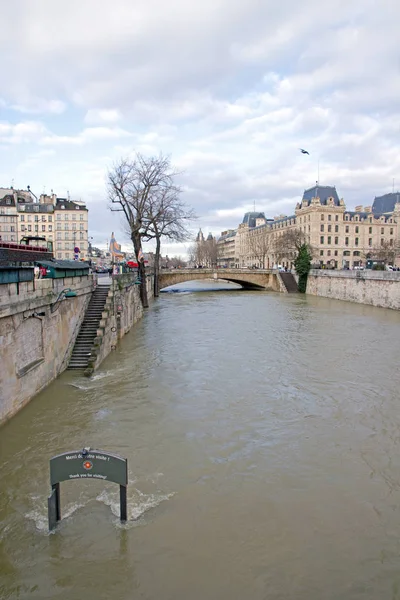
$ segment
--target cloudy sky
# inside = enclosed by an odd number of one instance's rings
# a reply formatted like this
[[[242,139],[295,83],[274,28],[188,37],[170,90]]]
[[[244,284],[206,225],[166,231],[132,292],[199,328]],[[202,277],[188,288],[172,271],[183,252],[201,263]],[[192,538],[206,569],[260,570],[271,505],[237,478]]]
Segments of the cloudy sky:
[[[400,49],[399,38],[400,4],[397,0],[245,0],[69,0],[66,4],[49,0],[17,0],[2,3],[0,50],[2,81],[0,96],[0,186],[24,188],[29,184],[36,194],[53,189],[58,195],[85,200],[90,210],[90,228],[96,244],[104,246],[113,229],[124,243],[123,227],[117,215],[109,213],[105,190],[106,170],[119,158],[137,151],[147,154],[169,153],[181,176],[185,200],[200,216],[194,228],[217,234],[240,223],[244,212],[255,207],[268,215],[291,214],[304,189],[315,184],[319,159],[321,184],[335,185],[349,208],[370,204],[375,196],[392,190],[393,177],[400,189]],[[163,252],[178,253],[185,249],[167,246]],[[301,155],[299,147],[307,148],[311,156]]]

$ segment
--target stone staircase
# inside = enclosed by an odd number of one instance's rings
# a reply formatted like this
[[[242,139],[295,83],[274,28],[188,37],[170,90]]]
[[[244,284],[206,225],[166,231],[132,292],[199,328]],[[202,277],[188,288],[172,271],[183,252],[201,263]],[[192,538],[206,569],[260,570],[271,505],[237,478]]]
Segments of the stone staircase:
[[[85,369],[88,365],[88,361],[94,342],[108,295],[110,285],[98,285],[91,298],[78,334],[75,343],[67,369]]]
[[[286,272],[280,272],[279,275],[288,293],[294,293],[298,292],[298,286],[296,281],[292,273]]]

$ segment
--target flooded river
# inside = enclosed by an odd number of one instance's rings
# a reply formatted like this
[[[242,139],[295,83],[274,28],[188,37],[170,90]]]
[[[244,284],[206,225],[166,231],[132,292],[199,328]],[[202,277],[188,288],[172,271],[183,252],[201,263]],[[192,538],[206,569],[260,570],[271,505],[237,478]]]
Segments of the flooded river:
[[[78,600],[400,600],[400,316],[398,312],[320,298],[233,290],[216,292],[162,294],[91,379],[67,371],[0,430],[0,599]],[[50,489],[48,460],[52,455],[86,446],[112,451],[129,458],[128,524],[119,525],[118,486],[103,481],[61,483],[63,519],[55,534],[47,533],[47,498]]]

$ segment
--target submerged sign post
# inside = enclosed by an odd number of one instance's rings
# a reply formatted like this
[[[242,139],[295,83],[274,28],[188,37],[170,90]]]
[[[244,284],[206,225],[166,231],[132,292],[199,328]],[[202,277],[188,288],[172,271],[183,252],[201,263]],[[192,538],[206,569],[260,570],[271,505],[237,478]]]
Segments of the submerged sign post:
[[[53,530],[61,518],[60,495],[60,485],[61,481],[78,480],[104,480],[113,482],[120,485],[120,521],[127,521],[127,486],[128,482],[127,459],[105,451],[86,448],[81,450],[66,452],[50,459],[50,480],[52,491],[48,499],[48,510],[49,530]]]

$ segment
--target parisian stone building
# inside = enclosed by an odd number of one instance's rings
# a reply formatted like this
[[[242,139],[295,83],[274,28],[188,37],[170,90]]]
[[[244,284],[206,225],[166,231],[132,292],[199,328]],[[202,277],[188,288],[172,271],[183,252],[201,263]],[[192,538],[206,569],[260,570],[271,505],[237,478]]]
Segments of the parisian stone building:
[[[46,242],[51,244],[54,253],[54,257],[58,259],[71,260],[77,255],[82,261],[88,259],[88,210],[83,202],[72,201],[68,199],[59,198],[54,194],[48,195],[42,194],[38,200],[28,191],[9,188],[0,188],[0,235],[1,241],[18,243],[25,237],[33,237],[44,238]],[[74,248],[78,248],[78,253],[74,252]]]
[[[339,196],[334,186],[316,186],[304,191],[302,199],[296,206],[294,213],[290,216],[280,215],[272,219],[266,218],[263,212],[247,212],[237,229],[222,232],[218,240],[218,262],[219,266],[238,267],[249,267],[254,266],[270,268],[278,265],[278,258],[274,252],[274,243],[279,236],[291,229],[301,229],[314,251],[313,262],[321,267],[334,268],[353,268],[365,265],[367,259],[380,247],[400,248],[400,193],[391,193],[376,197],[370,206],[356,206],[354,211],[347,210],[343,199]],[[292,267],[289,259],[281,259],[282,266]],[[396,266],[400,266],[400,257],[396,256]]]

